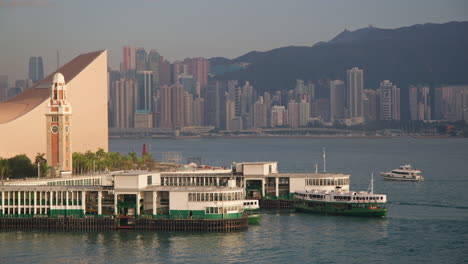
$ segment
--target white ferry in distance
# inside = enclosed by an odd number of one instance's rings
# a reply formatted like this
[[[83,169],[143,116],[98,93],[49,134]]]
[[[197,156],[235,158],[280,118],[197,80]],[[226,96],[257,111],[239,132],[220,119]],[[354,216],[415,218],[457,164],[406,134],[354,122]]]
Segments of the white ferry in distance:
[[[395,169],[389,172],[382,172],[381,175],[382,176],[387,180],[391,180],[410,181],[422,181],[425,179],[422,175],[420,170],[414,169],[413,169],[411,165],[407,164],[402,166],[401,166],[397,169]]]

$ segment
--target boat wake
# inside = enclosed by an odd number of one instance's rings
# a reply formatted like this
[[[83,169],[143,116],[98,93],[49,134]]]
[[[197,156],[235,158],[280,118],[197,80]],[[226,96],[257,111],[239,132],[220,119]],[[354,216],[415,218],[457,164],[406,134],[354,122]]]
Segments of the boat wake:
[[[398,202],[387,202],[392,205],[390,206],[401,205],[409,205],[420,206],[431,207],[444,208],[448,208],[461,209],[468,210],[468,206],[454,206],[446,205],[434,204],[416,203]]]

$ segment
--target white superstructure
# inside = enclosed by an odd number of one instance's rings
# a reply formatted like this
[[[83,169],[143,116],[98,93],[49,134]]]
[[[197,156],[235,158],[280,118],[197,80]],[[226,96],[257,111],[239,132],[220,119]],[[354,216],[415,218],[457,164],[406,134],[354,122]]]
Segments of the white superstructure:
[[[416,169],[413,169],[411,165],[407,164],[402,166],[401,166],[397,169],[395,169],[389,172],[382,172],[381,175],[387,180],[392,180],[411,181],[423,181],[424,177],[421,175],[421,171]]]

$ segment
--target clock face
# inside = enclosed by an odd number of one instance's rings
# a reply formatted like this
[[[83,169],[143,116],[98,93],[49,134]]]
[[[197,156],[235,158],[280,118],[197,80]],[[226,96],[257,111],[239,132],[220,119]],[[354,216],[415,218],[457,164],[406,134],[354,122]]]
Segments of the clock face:
[[[65,131],[67,134],[70,130],[70,127],[68,126],[69,125],[65,126]]]
[[[58,131],[58,126],[54,125],[51,127],[51,131],[54,133],[57,133]]]

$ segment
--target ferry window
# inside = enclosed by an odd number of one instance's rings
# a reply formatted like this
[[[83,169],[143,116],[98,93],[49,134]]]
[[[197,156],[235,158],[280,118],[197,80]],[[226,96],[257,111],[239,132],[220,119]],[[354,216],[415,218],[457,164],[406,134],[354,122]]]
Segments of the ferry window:
[[[196,201],[200,201],[200,193],[196,193]]]
[[[189,193],[188,196],[188,201],[192,201],[192,193]]]
[[[214,196],[214,201],[218,201],[218,193],[215,193]]]
[[[210,193],[210,201],[214,201],[214,197],[213,193]]]

